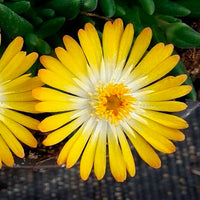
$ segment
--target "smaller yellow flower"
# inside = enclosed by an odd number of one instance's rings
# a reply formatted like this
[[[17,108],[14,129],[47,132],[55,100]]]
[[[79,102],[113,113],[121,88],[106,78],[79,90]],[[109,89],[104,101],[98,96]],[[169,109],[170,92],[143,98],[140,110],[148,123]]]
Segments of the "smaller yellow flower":
[[[52,131],[43,142],[44,145],[49,146],[56,144],[70,136],[60,153],[57,161],[58,165],[66,164],[67,169],[71,167],[80,159],[80,175],[83,180],[87,180],[93,168],[96,176],[98,180],[102,179],[106,171],[106,160],[108,155],[110,169],[113,176],[117,181],[122,182],[125,180],[128,173],[132,178],[135,174],[135,165],[130,144],[131,143],[142,159],[150,166],[157,169],[161,166],[161,162],[157,154],[152,148],[164,153],[174,153],[175,147],[171,140],[179,141],[184,140],[184,135],[177,129],[183,129],[188,127],[187,122],[180,118],[164,112],[176,112],[186,109],[186,104],[173,99],[183,96],[191,91],[191,86],[181,86],[188,76],[184,75],[163,77],[175,67],[179,60],[179,55],[171,55],[173,51],[173,44],[165,45],[161,43],[156,44],[147,54],[146,51],[151,41],[152,33],[151,28],[145,28],[133,42],[134,30],[133,25],[129,24],[124,28],[123,23],[121,19],[116,19],[113,23],[109,21],[105,24],[101,42],[95,27],[89,23],[86,24],[84,30],[80,29],[78,34],[80,45],[72,38],[66,35],[63,40],[66,49],[59,47],[54,50],[58,59],[48,56],[42,56],[40,60],[43,65],[46,69],[40,69],[38,75],[44,83],[53,88],[40,87],[33,90],[33,96],[42,102],[36,104],[36,110],[43,112],[56,112],[56,114],[46,118],[40,123],[39,128],[42,132],[47,132]]]
[[[42,86],[43,84],[38,77],[31,78],[29,74],[24,74],[34,63],[39,55],[34,52],[28,55],[27,56],[25,51],[21,51],[23,44],[23,37],[16,37],[10,44],[6,49],[2,56],[0,60],[0,169],[2,166],[2,162],[6,165],[11,167],[14,163],[14,159],[11,150],[17,157],[24,158],[24,149],[19,141],[29,146],[34,148],[37,146],[37,142],[30,131],[27,128],[38,130],[39,121],[16,111],[28,112],[31,113],[36,113],[34,107],[37,102],[32,96],[31,90],[38,86]]]

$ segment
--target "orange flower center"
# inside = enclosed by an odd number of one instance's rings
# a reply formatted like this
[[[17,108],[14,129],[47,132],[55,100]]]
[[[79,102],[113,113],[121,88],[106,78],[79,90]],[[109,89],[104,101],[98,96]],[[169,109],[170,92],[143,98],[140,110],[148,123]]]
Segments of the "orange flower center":
[[[102,84],[102,86],[98,88],[98,94],[96,99],[96,103],[94,105],[95,109],[95,113],[100,119],[105,118],[113,124],[115,124],[127,117],[133,109],[132,105],[134,100],[134,99],[130,94],[130,89],[126,88],[124,84],[123,83],[119,84],[113,84],[109,83],[105,88]]]

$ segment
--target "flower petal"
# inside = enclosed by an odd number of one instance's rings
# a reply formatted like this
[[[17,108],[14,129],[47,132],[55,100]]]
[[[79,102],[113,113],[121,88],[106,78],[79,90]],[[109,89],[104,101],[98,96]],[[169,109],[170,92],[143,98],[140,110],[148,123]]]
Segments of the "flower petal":
[[[148,74],[143,77],[140,78],[134,81],[127,85],[131,88],[132,88],[132,91],[135,91],[159,79],[165,75],[169,72],[175,67],[178,62],[180,58],[178,55],[175,55],[171,56],[166,59],[158,65]]]
[[[37,87],[44,85],[43,81],[42,83],[41,81],[38,77],[34,77],[32,78],[28,76],[30,75],[26,74],[24,75],[19,77],[1,86],[1,91],[12,92],[18,93],[23,92],[29,91]]]
[[[80,156],[87,142],[93,131],[93,130],[96,126],[96,124],[94,118],[90,118],[88,121],[83,124],[84,128],[81,135],[79,137],[74,144],[71,149],[67,158],[66,165],[67,168],[69,168],[73,166],[76,163]]]
[[[7,116],[0,115],[0,119],[10,130],[15,136],[18,139],[25,144],[31,147],[35,148],[37,145],[37,141],[34,137],[29,130],[24,127],[16,122],[6,117]]]
[[[147,91],[155,92],[163,90],[174,87],[179,86],[187,79],[187,75],[186,74],[182,74],[175,77],[173,76],[168,76],[154,83],[149,86],[146,87],[139,90],[138,93],[140,92]]]
[[[165,60],[160,58],[160,54],[162,55],[163,50],[164,52],[164,47],[165,47],[163,43],[159,43],[155,45],[145,56],[138,64],[134,69],[131,74],[131,78],[134,80],[138,79],[137,78],[147,74],[154,68],[155,68],[156,65],[160,63],[160,61]],[[152,59],[152,58],[156,58],[157,59]]]
[[[142,57],[147,49],[150,43],[152,36],[152,30],[148,27],[144,29],[143,29],[136,39],[131,50],[130,55],[127,62],[125,67],[124,69],[125,71],[129,69],[130,68],[134,68],[139,61]]]
[[[36,111],[43,112],[60,112],[73,110],[77,109],[76,107],[76,103],[68,101],[43,101],[45,102],[40,102],[35,105],[35,107]]]
[[[7,165],[7,166],[12,167],[14,164],[14,160],[12,155],[7,145],[4,140],[1,136],[0,134],[0,147],[1,145],[0,157],[1,161]]]
[[[107,123],[103,123],[103,126],[99,134],[98,142],[97,143],[95,155],[94,160],[94,172],[98,180],[100,180],[104,177],[106,170],[106,145],[107,129]]]
[[[10,80],[14,77],[12,76],[15,75],[15,72],[17,68],[21,68],[18,66],[21,66],[22,62],[24,61],[26,56],[26,52],[20,52],[16,54],[4,68],[0,73],[1,78],[1,82],[5,81]]]
[[[84,68],[84,63],[79,63],[79,61],[75,60],[72,54],[71,54],[63,48],[59,47],[58,46],[55,50],[55,52],[57,56],[61,62],[72,74],[78,78],[80,78],[87,75],[87,71],[85,66]]]
[[[116,131],[116,133],[118,136],[118,137],[122,151],[123,157],[126,164],[127,169],[131,177],[133,177],[134,176],[136,171],[135,166],[135,164],[132,153],[130,149],[129,145],[125,136],[121,129],[121,128],[118,127]]]
[[[188,126],[187,122],[183,119],[181,118],[170,114],[162,113],[154,111],[139,109],[136,110],[137,114],[138,114],[148,118],[161,124],[168,127],[178,129],[184,129],[188,127]]]
[[[132,24],[128,24],[125,29],[122,35],[120,42],[118,55],[117,60],[116,68],[113,75],[113,78],[118,79],[121,75],[121,73],[127,59],[129,51],[131,47],[132,41],[133,41],[134,29]]]
[[[94,131],[93,131],[91,136],[84,150],[80,163],[80,175],[83,180],[87,180],[89,175],[90,175],[92,168],[94,160],[95,152],[98,139],[98,138],[100,134],[99,134],[102,128],[103,124],[104,123],[99,122],[96,127]]]
[[[113,24],[109,21],[105,24],[102,37],[103,49],[103,53],[104,57],[105,67],[109,77],[111,76],[116,65],[118,54],[120,42],[123,31],[123,23],[121,19],[116,19],[113,23]]]
[[[161,164],[161,161],[158,156],[150,145],[138,134],[132,129],[130,127],[126,122],[123,122],[122,125],[124,129],[126,134],[130,140],[136,150],[141,158],[150,166],[154,168],[160,168]]]
[[[33,113],[37,113],[39,112],[35,110],[35,105],[39,102],[37,101],[26,102],[24,101],[25,102],[20,101],[22,102],[18,102],[12,101],[14,102],[9,101],[11,102],[2,102],[0,105],[0,107],[5,108],[13,109],[16,110],[24,112]]]
[[[96,30],[92,24],[90,23],[86,23],[85,26],[85,30],[81,29],[78,31],[78,35],[81,46],[85,54],[88,61],[89,65],[94,70],[98,71],[99,69],[102,57],[102,50],[98,34]]]
[[[62,149],[58,157],[57,162],[58,165],[62,165],[62,164],[66,163],[67,159],[67,158],[72,147],[76,141],[82,133],[83,129],[83,125],[66,143]]]
[[[52,132],[47,136],[43,142],[43,145],[48,146],[50,146],[58,143],[62,141],[63,140],[79,127],[84,121],[83,119],[79,118],[78,118],[74,120],[61,128],[59,128],[59,129]]]
[[[180,131],[176,129],[170,128],[160,124],[152,120],[142,116],[139,116],[138,114],[137,119],[141,121],[140,122],[149,127],[149,129],[154,130],[156,133],[161,135],[171,140],[179,141],[183,141],[185,138],[184,134]]]
[[[17,112],[15,111],[3,108],[0,108],[0,113],[11,119],[24,126],[34,130],[38,130],[38,126],[40,122],[37,120],[33,118]]]
[[[136,115],[134,115],[134,120],[132,120],[129,122],[132,129],[136,130],[146,141],[159,151],[163,152],[164,153],[171,153],[175,152],[175,147],[173,143],[169,140],[156,132],[151,130],[147,125],[142,123],[139,121],[138,120]]]
[[[12,151],[15,155],[21,158],[25,157],[24,156],[24,151],[22,146],[15,137],[5,125],[1,122],[0,123],[0,134],[8,146]]]
[[[172,112],[178,112],[186,109],[187,107],[187,105],[186,104],[182,102],[172,101],[155,102],[151,101],[153,102],[143,101],[137,101],[134,106],[135,108],[135,106],[143,109],[159,111]]]
[[[78,43],[71,37],[67,35],[66,34],[63,38],[63,40],[65,47],[69,53],[73,56],[74,60],[76,60],[77,63],[78,61],[78,66],[82,66],[81,67],[79,70],[83,71],[83,75],[84,73],[85,75],[86,71],[87,62],[84,54],[83,51]]]
[[[53,72],[49,70],[44,69],[40,69],[38,73],[38,77],[46,84],[57,89],[76,94],[81,94],[81,90],[76,87],[75,86],[73,80],[69,78],[67,79],[65,79]]]
[[[140,96],[138,99],[138,100],[143,101],[151,101],[149,102],[156,101],[165,101],[170,100],[184,96],[189,93],[192,89],[192,87],[188,85],[181,85],[183,86],[179,86],[171,88],[170,88],[160,91],[148,94],[147,94],[144,96]]]
[[[40,61],[45,68],[55,73],[60,76],[64,79],[74,78],[75,77],[61,62],[57,59],[51,56],[44,55],[40,57]]]
[[[31,101],[35,100],[32,95],[31,91],[25,91],[27,92],[15,93],[5,93],[7,92],[0,94],[3,96],[1,101],[5,102],[14,101],[20,102],[27,101]]]
[[[133,80],[143,76],[147,74],[153,70],[156,66],[167,58],[172,54],[173,49],[173,45],[171,44],[164,46],[163,43],[158,43],[158,44],[154,46],[140,62],[134,70],[132,71],[131,76]],[[152,59],[155,58],[157,59]]]
[[[116,181],[121,182],[123,182],[126,178],[126,165],[124,159],[122,155],[121,149],[120,149],[117,137],[114,134],[111,130],[108,130],[108,143],[109,159],[109,163],[111,172]]]
[[[54,115],[47,117],[42,121],[41,122],[39,125],[39,130],[43,132],[46,132],[54,130],[61,127],[62,126],[66,124],[70,121],[76,118],[75,113],[76,115],[77,111],[70,111],[72,112],[67,112]]]
[[[16,37],[9,45],[4,52],[0,60],[0,71],[2,71],[4,67],[8,64],[13,57],[21,51],[23,45],[23,41],[24,42],[22,37]]]

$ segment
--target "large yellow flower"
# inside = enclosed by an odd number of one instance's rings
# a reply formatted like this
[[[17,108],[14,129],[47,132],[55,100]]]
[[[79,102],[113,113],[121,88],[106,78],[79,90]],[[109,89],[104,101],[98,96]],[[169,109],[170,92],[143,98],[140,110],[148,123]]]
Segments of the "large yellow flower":
[[[12,41],[3,54],[0,60],[0,169],[2,166],[2,162],[8,166],[13,166],[14,162],[13,156],[11,150],[17,157],[24,158],[24,149],[19,141],[31,147],[37,147],[37,142],[30,131],[27,128],[38,130],[39,121],[16,111],[35,113],[34,107],[36,102],[32,96],[31,92],[33,88],[38,87],[43,85],[43,84],[38,77],[31,78],[29,74],[22,75],[30,68],[38,57],[38,53],[32,53],[27,56],[25,51],[21,51],[23,44],[23,38],[19,37]]]
[[[43,112],[56,112],[56,114],[46,118],[40,123],[39,128],[42,132],[47,132],[52,131],[42,143],[47,146],[57,144],[68,136],[70,137],[60,153],[57,161],[58,165],[65,163],[67,168],[72,167],[80,157],[80,174],[83,180],[87,179],[93,166],[97,179],[102,179],[106,170],[106,153],[108,145],[109,164],[111,172],[115,179],[120,182],[125,180],[128,172],[130,176],[134,176],[135,172],[134,160],[131,151],[128,140],[132,143],[134,147],[142,159],[150,166],[156,168],[160,168],[161,162],[158,156],[152,147],[164,153],[171,153],[175,151],[175,145],[169,140],[184,140],[184,136],[178,129],[188,128],[188,124],[181,118],[159,111],[170,112],[174,112],[183,110],[187,107],[184,103],[172,100],[190,92],[191,86],[179,86],[187,79],[186,75],[180,75],[176,77],[170,76],[160,79],[164,76],[176,65],[179,60],[179,55],[171,55],[173,50],[173,44],[165,45],[162,43],[157,44],[146,54],[145,54],[151,40],[152,33],[150,28],[145,28],[139,35],[132,46],[134,31],[132,24],[128,24],[124,30],[122,19],[116,19],[113,23],[109,21],[105,24],[102,37],[102,45],[96,30],[92,24],[86,23],[84,30],[79,30],[78,35],[80,41],[80,45],[73,39],[69,36],[64,36],[63,40],[66,49],[59,47],[55,49],[58,59],[48,56],[42,56],[40,60],[46,69],[40,69],[38,75],[44,83],[53,88],[40,87],[33,90],[33,96],[42,102],[36,104],[36,110]]]

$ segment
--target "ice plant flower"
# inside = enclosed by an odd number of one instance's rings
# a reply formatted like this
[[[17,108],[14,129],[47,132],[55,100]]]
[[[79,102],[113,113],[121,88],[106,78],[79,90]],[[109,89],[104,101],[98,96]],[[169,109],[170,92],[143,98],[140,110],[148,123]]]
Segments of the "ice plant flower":
[[[2,167],[2,163],[11,167],[14,163],[14,159],[11,151],[18,157],[23,158],[24,156],[24,150],[20,141],[25,144],[31,147],[37,147],[37,142],[33,135],[27,128],[38,130],[39,121],[28,116],[22,113],[23,112],[35,113],[34,107],[36,103],[36,101],[32,96],[31,92],[33,88],[38,87],[43,85],[43,84],[38,77],[31,78],[29,74],[24,74],[33,64],[38,57],[38,53],[32,53],[27,56],[25,51],[21,51],[23,44],[23,37],[17,37],[12,41],[6,49],[2,56],[0,60],[0,168]]]
[[[184,135],[177,129],[184,129],[188,127],[187,122],[182,119],[166,112],[174,112],[186,109],[186,104],[173,100],[190,92],[191,86],[180,86],[187,79],[187,75],[172,76],[162,77],[175,67],[179,60],[179,55],[171,55],[173,50],[173,45],[170,44],[166,45],[159,43],[146,53],[152,37],[152,32],[150,28],[145,28],[138,36],[133,44],[134,29],[132,24],[128,24],[124,30],[122,19],[116,19],[113,23],[109,21],[105,24],[102,36],[102,45],[96,30],[92,24],[87,23],[84,29],[79,29],[78,34],[80,46],[74,39],[67,35],[62,38],[66,49],[59,47],[54,50],[59,59],[48,56],[43,56],[39,59],[46,69],[41,69],[38,74],[42,81],[50,87],[40,87],[33,90],[33,96],[40,101],[35,108],[41,112],[56,112],[55,114],[44,119],[39,126],[40,131],[45,132],[51,132],[42,143],[47,146],[56,144],[68,137],[68,140],[61,151],[58,157],[57,164],[61,165],[65,163],[67,168],[71,167],[80,159],[80,175],[83,180],[87,179],[93,167],[97,179],[102,179],[106,170],[106,153],[108,148],[109,165],[112,175],[117,181],[121,182],[125,180],[128,172],[131,176],[135,176],[135,166],[129,142],[130,141],[135,149],[143,160],[149,165],[154,168],[159,168],[161,164],[159,157],[152,147],[161,152],[166,153],[171,153],[175,151],[175,147],[171,140],[175,140],[179,141],[184,140]]]

